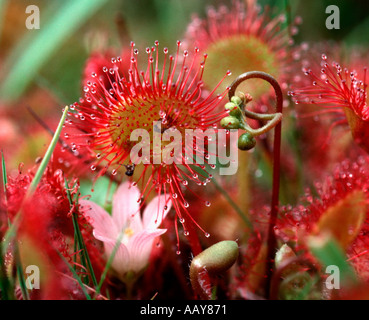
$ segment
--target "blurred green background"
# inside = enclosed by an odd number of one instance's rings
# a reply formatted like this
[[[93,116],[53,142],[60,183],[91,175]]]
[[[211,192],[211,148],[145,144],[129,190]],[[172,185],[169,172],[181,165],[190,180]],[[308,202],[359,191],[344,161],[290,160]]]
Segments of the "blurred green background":
[[[0,84],[0,101],[13,103],[33,86],[47,86],[64,104],[74,102],[80,95],[80,77],[89,50],[94,46],[110,46],[117,47],[129,45],[129,41],[134,40],[138,47],[145,47],[152,44],[157,38],[162,46],[174,47],[177,39],[182,39],[193,12],[203,17],[209,5],[217,6],[223,4],[230,6],[231,0],[68,0],[36,0],[32,1],[18,0],[0,0],[1,33],[0,56],[1,61]],[[364,0],[342,0],[338,1],[320,0],[309,1],[291,0],[259,0],[260,5],[270,5],[273,14],[289,11],[292,17],[300,16],[304,19],[296,38],[297,42],[306,41],[335,40],[350,45],[368,43],[369,37],[365,36],[369,30],[369,2]],[[41,30],[28,30],[25,26],[26,13],[25,9],[30,3],[39,6],[41,13]],[[341,30],[329,30],[324,27],[327,16],[324,9],[331,4],[339,5],[340,10]]]

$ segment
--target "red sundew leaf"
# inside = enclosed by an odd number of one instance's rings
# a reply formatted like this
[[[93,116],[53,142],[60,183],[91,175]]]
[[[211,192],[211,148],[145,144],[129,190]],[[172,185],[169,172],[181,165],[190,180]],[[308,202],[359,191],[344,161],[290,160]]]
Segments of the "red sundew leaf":
[[[356,143],[367,152],[369,153],[369,122],[365,121],[361,118],[353,111],[350,109],[346,108],[344,109],[349,126],[350,126],[353,138]]]
[[[248,284],[248,289],[252,292],[258,292],[259,289],[264,287],[264,284],[266,280],[265,276],[266,274],[266,269],[267,251],[267,247],[266,243],[262,243],[258,253],[255,259],[255,261],[250,271],[247,282]]]
[[[317,235],[328,232],[333,236],[343,249],[346,249],[357,236],[361,228],[366,216],[367,207],[364,192],[360,190],[353,191],[355,192],[350,193],[344,198],[339,201],[333,206],[329,207],[321,217],[315,227],[313,234]]]

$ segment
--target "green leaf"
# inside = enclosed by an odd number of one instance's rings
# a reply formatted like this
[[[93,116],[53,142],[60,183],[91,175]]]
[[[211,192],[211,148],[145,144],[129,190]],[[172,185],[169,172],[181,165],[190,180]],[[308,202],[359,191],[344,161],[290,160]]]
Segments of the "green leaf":
[[[5,62],[9,72],[6,77],[0,88],[0,95],[3,100],[12,101],[20,97],[41,68],[61,46],[65,40],[105,4],[109,0],[69,0],[62,2],[62,5],[55,7],[55,3],[53,0],[46,11],[54,14],[44,23],[41,18],[41,25],[39,30],[34,30],[30,32],[22,39],[9,57],[9,61]],[[43,12],[40,13],[42,19]]]
[[[328,234],[325,234],[317,236],[310,236],[308,243],[309,247],[314,256],[325,266],[333,265],[338,267],[342,278],[344,282],[356,282],[357,280],[356,275],[352,267],[347,261],[346,255],[343,251],[340,246],[332,236]]]
[[[4,157],[3,150],[1,150],[2,160],[2,172],[3,182],[3,186],[4,194],[6,194],[7,175],[6,170],[6,166]]]
[[[109,212],[112,211],[107,208],[107,204],[111,203],[113,194],[117,188],[117,183],[113,182],[108,178],[102,175],[97,181],[93,183],[87,180],[81,181],[80,189],[83,196],[90,196],[89,200],[99,205],[104,208]],[[92,193],[91,189],[95,190]]]

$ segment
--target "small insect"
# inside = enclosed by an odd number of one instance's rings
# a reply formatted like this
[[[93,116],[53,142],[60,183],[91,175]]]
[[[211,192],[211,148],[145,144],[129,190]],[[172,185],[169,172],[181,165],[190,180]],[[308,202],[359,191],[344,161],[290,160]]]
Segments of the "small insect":
[[[124,165],[126,168],[126,172],[124,173],[128,176],[132,176],[134,174],[135,164],[130,164],[128,165]]]
[[[156,124],[155,123],[154,130],[154,131],[163,134],[166,130],[171,128],[174,121],[173,120],[171,117],[167,117],[169,118],[162,119],[158,119],[157,122],[161,122],[160,127]]]

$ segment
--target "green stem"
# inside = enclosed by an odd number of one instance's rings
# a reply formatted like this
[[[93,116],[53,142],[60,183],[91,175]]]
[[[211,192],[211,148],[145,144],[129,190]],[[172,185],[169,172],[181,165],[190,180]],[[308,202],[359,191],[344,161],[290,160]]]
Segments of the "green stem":
[[[214,177],[213,176],[212,180],[216,188],[226,199],[240,217],[251,230],[253,228],[252,224],[247,215],[232,199],[229,195],[227,191],[220,185]],[[205,170],[193,165],[191,165],[192,170],[199,174],[205,175],[206,173],[207,175],[210,170],[207,168],[206,172]]]
[[[240,217],[250,229],[251,230],[253,230],[253,226],[247,215],[233,200],[225,189],[221,187],[221,186],[214,177],[212,180],[217,190],[225,197],[228,202]]]
[[[74,269],[65,258],[58,250],[57,252],[58,254],[61,259],[67,266],[72,274],[73,274],[74,278],[78,283],[87,300],[91,300],[91,298],[87,291],[85,286],[82,282],[80,278]]]
[[[39,183],[46,168],[58,141],[68,112],[68,107],[67,105],[64,109],[62,117],[59,123],[51,142],[47,150],[37,171],[27,191],[27,193],[25,199],[29,198],[35,191]]]
[[[7,186],[7,176],[5,160],[3,152],[3,150],[1,150],[2,160],[2,172],[3,182],[4,198],[7,203],[6,184]],[[8,226],[12,225],[11,224],[8,214],[7,210],[6,209],[6,214],[8,217]]]
[[[123,238],[124,233],[123,229],[119,234],[115,244],[111,253],[106,264],[97,287],[96,289],[96,293],[99,294],[100,294],[102,286],[104,282],[111,265],[114,259]]]
[[[5,160],[3,152],[3,150],[1,150],[2,160],[2,172],[3,182],[3,186],[4,194],[6,195],[7,176],[6,169]]]
[[[17,273],[18,279],[22,294],[23,298],[23,300],[29,300],[29,295],[28,290],[26,285],[24,276],[23,269],[20,256],[18,243],[15,241],[14,245],[15,247],[14,251],[15,253],[15,260]]]

